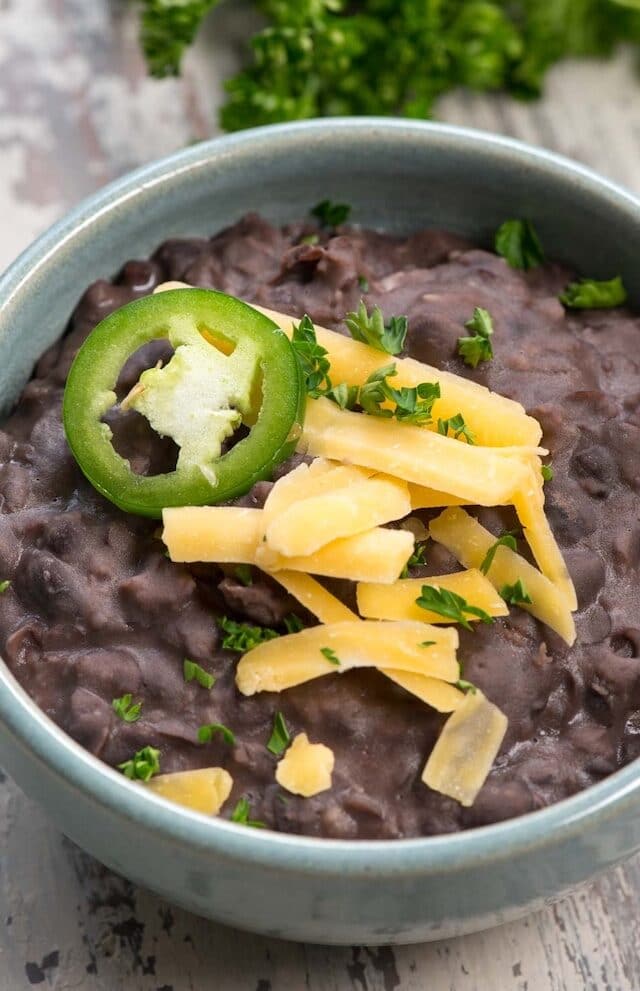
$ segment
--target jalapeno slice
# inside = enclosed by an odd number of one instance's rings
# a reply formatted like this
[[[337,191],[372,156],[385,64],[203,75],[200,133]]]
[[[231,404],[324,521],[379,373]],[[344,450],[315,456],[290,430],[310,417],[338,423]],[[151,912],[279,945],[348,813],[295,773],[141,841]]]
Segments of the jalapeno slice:
[[[245,303],[215,290],[176,289],[132,302],[107,317],[92,332],[78,352],[68,376],[63,401],[63,421],[68,443],[83,473],[94,487],[124,511],[159,518],[164,507],[220,503],[243,494],[258,480],[269,478],[275,466],[293,453],[302,428],[306,396],[302,373],[289,339],[272,321]],[[115,386],[126,361],[141,347],[154,340],[168,340],[174,353],[166,365],[145,370],[127,398],[129,407],[143,414],[159,435],[171,437],[180,448],[175,471],[152,476],[137,475],[113,447],[111,428],[102,418],[118,403]],[[249,428],[248,434],[223,454],[223,443],[242,424]]]

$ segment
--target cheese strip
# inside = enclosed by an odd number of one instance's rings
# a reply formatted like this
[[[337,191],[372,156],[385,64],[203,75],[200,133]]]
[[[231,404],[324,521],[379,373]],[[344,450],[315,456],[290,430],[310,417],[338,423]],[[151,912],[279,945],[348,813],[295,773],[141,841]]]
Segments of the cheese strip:
[[[408,514],[411,508],[407,485],[399,480],[383,476],[374,476],[355,484],[298,501],[268,523],[265,531],[266,541],[270,548],[288,557],[308,555],[334,540],[365,532],[381,524],[400,519]],[[323,478],[331,478],[331,472]]]
[[[463,702],[447,721],[430,755],[422,775],[423,782],[431,788],[454,799],[467,808],[473,804],[490,771],[507,729],[507,717],[480,692],[467,693]]]
[[[171,560],[175,562],[198,562],[255,564],[256,550],[262,538],[262,511],[257,509],[234,507],[206,507],[190,507],[168,508],[163,511],[163,539],[168,548]]]
[[[437,624],[452,623],[452,619],[422,608],[416,602],[424,586],[447,589],[464,598],[469,605],[482,609],[493,617],[508,615],[508,608],[489,580],[476,568],[466,571],[434,577],[401,579],[391,585],[362,582],[357,585],[357,598],[358,610],[362,616],[375,619],[398,620],[414,620]],[[466,617],[471,621],[479,619],[470,614]]]
[[[350,465],[338,466],[322,458],[317,458],[310,465],[302,464],[276,481],[267,498],[264,508],[264,523],[267,528],[270,522],[289,508],[301,501],[363,481],[371,476],[371,470]]]
[[[148,789],[166,799],[207,815],[217,815],[232,791],[233,779],[225,769],[217,767],[158,775],[152,778],[145,784]]]
[[[308,628],[300,632],[262,643],[241,658],[236,669],[236,685],[243,695],[252,695],[261,691],[280,691],[329,674],[341,674],[353,668],[366,667],[389,668],[454,682],[459,679],[459,666],[455,655],[458,644],[457,632],[452,628],[439,628],[422,623],[408,622],[366,622],[358,621],[331,624]],[[341,663],[335,664],[322,653],[322,649],[331,650]],[[430,647],[419,646],[426,641],[434,641]]]
[[[331,378],[334,383],[363,384],[372,372],[392,361],[396,362],[397,375],[393,380],[394,387],[415,386],[424,382],[439,382],[442,396],[434,404],[434,422],[430,429],[436,429],[437,418],[445,419],[460,413],[476,438],[478,444],[498,447],[508,445],[538,445],[542,434],[540,426],[536,420],[528,415],[519,403],[490,391],[480,384],[409,358],[393,358],[349,337],[316,325],[317,342],[327,350],[331,366]],[[299,323],[299,319],[251,304],[255,308],[270,318],[290,337],[293,332],[293,325]]]
[[[310,797],[330,789],[335,760],[332,750],[323,744],[311,744],[306,734],[302,733],[297,735],[276,768],[276,780],[285,789],[293,794]]]
[[[515,491],[525,484],[528,468],[518,460],[506,458],[489,449],[470,445],[415,426],[344,410],[328,400],[323,398],[308,401],[305,421],[299,449],[314,455],[361,465],[407,481],[425,485],[437,490],[446,491],[473,504],[493,506],[510,501]]]
[[[453,712],[461,705],[465,698],[465,694],[453,685],[438,679],[422,675],[389,669],[384,669],[382,672],[385,676],[410,693],[414,695],[426,704],[440,712]]]
[[[570,645],[575,641],[575,627],[573,618],[565,600],[559,595],[556,586],[520,555],[501,544],[497,549],[486,578],[499,590],[506,585],[514,585],[520,578],[532,600],[532,604],[522,603],[521,607],[554,630]],[[482,563],[489,548],[495,544],[496,538],[462,508],[449,508],[429,524],[432,538],[445,546],[465,567],[476,568]]]
[[[311,576],[300,572],[286,571],[278,571],[271,576],[279,583],[322,623],[327,624],[345,621],[358,621],[359,617]]]
[[[256,550],[254,563],[265,571],[291,570],[356,581],[371,578],[384,584],[390,584],[397,579],[414,549],[414,536],[408,531],[376,528],[363,533],[340,539],[327,544],[311,555],[296,557],[286,557],[275,552],[264,542],[259,543]]]
[[[542,573],[554,583],[571,611],[577,610],[577,597],[573,583],[544,511],[544,495],[539,481],[541,475],[530,468],[527,481],[522,490],[517,492],[514,498],[514,503],[519,520],[523,527],[525,538]]]
[[[444,492],[413,483],[409,483],[409,491],[412,510],[439,508],[468,504],[465,500]]]

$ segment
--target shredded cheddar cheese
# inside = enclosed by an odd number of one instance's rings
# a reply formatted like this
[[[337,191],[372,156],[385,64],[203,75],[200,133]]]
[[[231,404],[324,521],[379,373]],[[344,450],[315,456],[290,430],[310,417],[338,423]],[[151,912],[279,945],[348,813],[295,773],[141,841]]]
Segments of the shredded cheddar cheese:
[[[276,771],[276,781],[290,793],[306,797],[312,797],[330,788],[335,761],[334,754],[330,748],[320,743],[311,743],[305,733],[297,735],[278,764]]]
[[[156,794],[171,801],[207,815],[216,816],[231,793],[233,782],[231,775],[224,768],[214,767],[158,775],[151,778],[144,786]]]

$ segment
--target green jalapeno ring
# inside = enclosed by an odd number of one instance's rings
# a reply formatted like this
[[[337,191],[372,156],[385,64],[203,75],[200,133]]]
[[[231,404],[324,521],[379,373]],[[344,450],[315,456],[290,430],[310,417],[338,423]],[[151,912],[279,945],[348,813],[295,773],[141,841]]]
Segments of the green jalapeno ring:
[[[137,300],[112,313],[95,328],[77,353],[67,379],[63,404],[63,423],[69,446],[86,478],[104,496],[126,512],[160,518],[163,507],[220,503],[244,494],[257,481],[269,478],[275,466],[293,453],[302,428],[306,398],[303,375],[297,357],[286,335],[268,318],[245,303],[218,291],[198,289],[176,289]],[[251,428],[248,435],[211,463],[179,463],[174,471],[153,476],[137,475],[113,447],[111,428],[101,419],[117,402],[115,386],[126,361],[142,346],[154,340],[167,339],[176,352],[179,347],[209,340],[208,347],[214,348],[211,337],[228,345],[230,363],[224,370],[239,370],[244,376],[253,374],[252,391],[255,409],[242,408],[244,422]],[[255,401],[255,390],[259,383],[261,395],[259,407]]]

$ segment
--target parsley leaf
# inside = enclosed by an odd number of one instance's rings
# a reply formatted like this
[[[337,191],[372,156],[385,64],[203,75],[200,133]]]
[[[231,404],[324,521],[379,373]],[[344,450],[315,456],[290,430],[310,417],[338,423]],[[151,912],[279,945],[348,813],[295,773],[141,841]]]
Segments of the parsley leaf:
[[[303,244],[313,246],[318,244],[320,240],[318,234],[310,234],[305,236],[300,239],[299,244]]]
[[[339,667],[341,663],[340,660],[336,654],[331,648],[327,647],[323,647],[319,650],[325,658],[332,664]]]
[[[472,630],[471,625],[465,614],[475,616],[485,623],[492,623],[493,619],[487,612],[477,607],[468,604],[464,598],[449,590],[423,584],[421,594],[416,600],[416,604],[422,608],[459,623],[467,630]]]
[[[345,323],[353,339],[364,343],[376,349],[394,355],[399,354],[403,348],[408,329],[408,322],[406,316],[393,316],[385,323],[381,308],[376,305],[370,315],[362,298],[357,311],[348,313],[345,318]]]
[[[477,693],[477,687],[470,682],[463,679],[459,679],[455,684],[458,689],[466,693],[475,694]]]
[[[4,594],[11,586],[11,581],[7,579],[0,581],[0,594]]]
[[[409,575],[409,569],[413,567],[417,567],[425,565],[426,563],[424,555],[427,544],[426,541],[415,545],[414,550],[408,560],[401,573],[400,578],[407,578]]]
[[[620,275],[608,281],[599,281],[591,279],[585,279],[569,284],[559,298],[565,307],[574,309],[595,308],[612,308],[623,305],[627,299],[627,294]]]
[[[547,482],[553,480],[554,474],[553,468],[551,464],[541,464],[541,473],[544,481]]]
[[[327,198],[316,205],[310,212],[312,216],[316,217],[323,226],[334,228],[347,222],[351,212],[351,208],[348,204],[334,203]]]
[[[500,589],[499,594],[508,604],[517,605],[524,603],[532,603],[532,599],[528,593],[524,584],[519,578],[513,585],[506,584]]]
[[[150,746],[146,746],[135,753],[134,757],[118,765],[118,769],[121,770],[124,776],[132,780],[148,781],[154,775],[160,772],[160,750]]]
[[[267,749],[276,756],[280,756],[287,748],[290,742],[291,737],[284,718],[281,712],[277,712],[274,717],[273,730],[267,745]]]
[[[262,821],[249,819],[250,807],[248,800],[243,796],[236,805],[229,819],[233,822],[255,828],[266,828],[266,824]]]
[[[132,723],[138,720],[141,714],[142,702],[133,703],[133,697],[131,693],[127,693],[121,697],[112,699],[112,707],[117,716],[125,722]]]
[[[234,650],[242,653],[247,652],[261,643],[275,638],[280,635],[274,630],[266,627],[252,626],[248,624],[238,623],[223,616],[218,622],[225,634],[222,645],[224,649]]]
[[[495,236],[495,249],[498,254],[504,257],[511,267],[524,270],[528,270],[538,266],[544,262],[545,258],[544,251],[535,229],[529,220],[511,219],[505,221],[498,229]]]
[[[466,425],[463,415],[459,413],[454,416],[447,419],[439,419],[437,424],[439,433],[444,436],[448,436],[450,429],[456,439],[463,437],[469,445],[475,444],[475,438],[472,432]]]
[[[342,409],[352,410],[357,405],[359,396],[359,387],[343,383],[327,389],[323,394],[324,396],[332,401]]]
[[[300,363],[305,378],[307,391],[314,398],[322,395],[324,390],[331,388],[331,383],[329,378],[330,364],[327,350],[318,344],[314,324],[306,313],[296,327],[294,323],[291,342]]]
[[[357,279],[359,287],[364,294],[369,293],[369,283],[365,276],[359,275]]]
[[[519,531],[514,531],[506,533],[497,539],[489,548],[480,566],[479,570],[486,576],[491,566],[499,546],[503,546],[507,547],[514,551],[517,551],[517,543],[514,535]]]
[[[440,383],[421,383],[415,387],[393,388],[387,380],[397,375],[395,362],[373,371],[359,390],[357,402],[367,414],[385,418],[395,417],[398,421],[421,426],[431,422],[433,405],[436,399],[440,397]],[[395,403],[395,408],[391,409],[382,405],[386,400]]]
[[[304,624],[298,616],[293,613],[284,618],[284,624],[286,629],[289,634],[293,634],[299,632],[304,629]]]
[[[253,575],[251,565],[246,564],[235,565],[234,571],[235,577],[245,586],[251,586],[253,583]]]
[[[493,356],[493,348],[490,338],[494,331],[492,317],[488,311],[480,307],[475,307],[473,317],[464,324],[475,333],[471,336],[458,338],[458,353],[464,360],[466,364],[474,368],[482,361],[490,360]]]
[[[216,678],[207,672],[197,663],[189,659],[184,659],[183,664],[183,671],[184,681],[188,683],[195,680],[203,688],[210,690],[215,683]]]
[[[200,726],[197,733],[199,743],[204,744],[211,741],[215,733],[220,733],[225,743],[231,745],[235,745],[235,734],[229,728],[222,724],[216,723],[211,723]]]
[[[143,0],[141,42],[151,74],[159,78],[179,74],[182,55],[185,50],[193,41],[200,24],[208,12],[216,6],[219,0]]]

